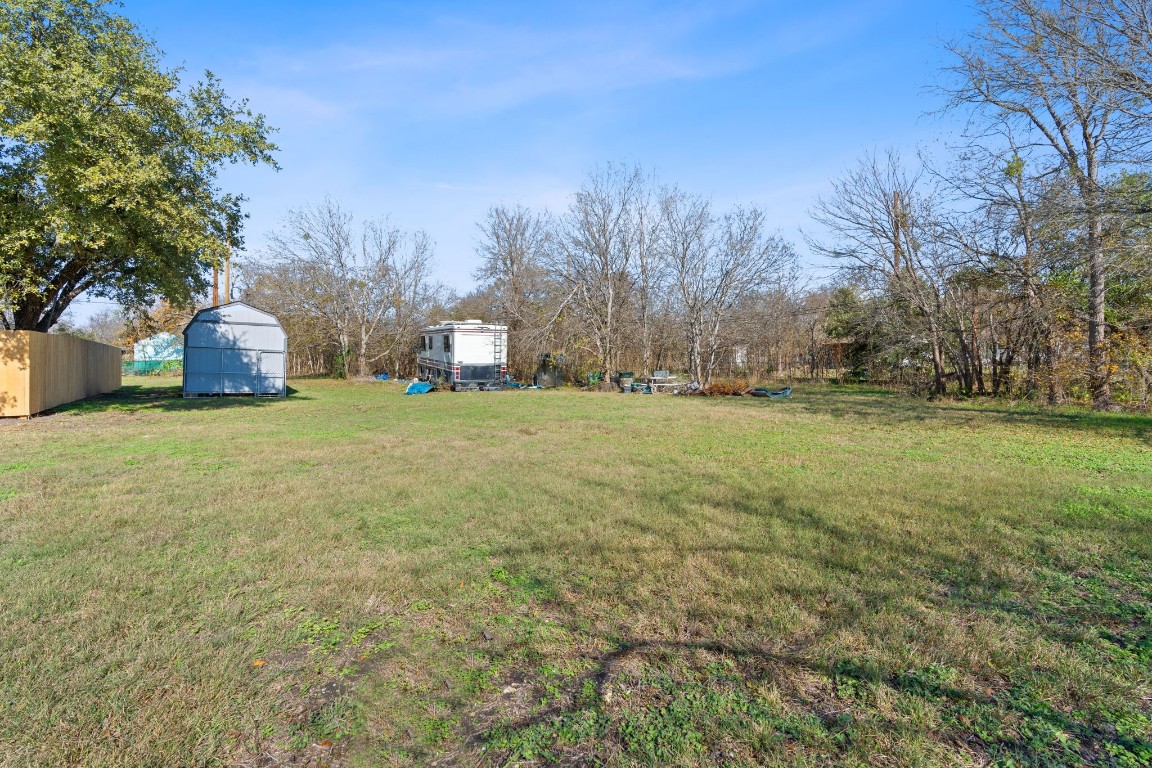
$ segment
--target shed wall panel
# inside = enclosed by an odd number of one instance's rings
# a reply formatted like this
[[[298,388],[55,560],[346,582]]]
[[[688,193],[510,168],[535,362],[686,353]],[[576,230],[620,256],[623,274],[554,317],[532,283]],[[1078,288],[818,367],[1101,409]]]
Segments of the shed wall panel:
[[[286,373],[286,361],[284,352],[277,352],[263,351],[260,357],[260,369],[262,374],[266,376],[275,376],[280,378],[284,378]]]
[[[278,327],[260,326],[228,325],[214,322],[194,322],[188,329],[186,336],[186,346],[267,350],[283,349],[284,332]]]
[[[285,382],[283,378],[279,377],[269,377],[265,376],[260,378],[259,389],[259,394],[277,394],[285,390]]]
[[[188,369],[198,372],[219,373],[222,368],[221,362],[222,350],[215,348],[209,348],[187,347],[185,353],[185,364]]]
[[[205,394],[221,394],[223,393],[220,373],[186,372],[185,391]]]
[[[280,351],[284,350],[285,336],[284,331],[278,327],[258,326],[238,326],[237,340],[240,346],[247,349],[255,349],[267,351]]]
[[[251,349],[223,349],[221,353],[221,370],[227,373],[245,373],[259,370],[261,362],[261,353]]]
[[[256,390],[258,377],[256,374],[234,373],[223,373],[222,378],[224,392],[231,394],[255,394]]]

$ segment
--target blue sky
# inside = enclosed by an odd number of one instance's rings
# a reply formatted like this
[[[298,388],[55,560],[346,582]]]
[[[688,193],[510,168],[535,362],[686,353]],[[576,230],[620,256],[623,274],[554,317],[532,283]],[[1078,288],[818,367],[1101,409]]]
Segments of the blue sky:
[[[591,166],[608,161],[639,163],[669,182],[711,197],[721,206],[737,201],[764,205],[776,227],[806,255],[801,236],[807,210],[830,182],[866,150],[898,147],[910,153],[947,135],[958,120],[924,115],[940,106],[930,89],[947,59],[940,41],[958,37],[975,22],[968,3],[903,0],[846,0],[842,2],[310,2],[124,0],[123,12],[157,40],[171,66],[183,66],[190,78],[208,68],[220,76],[230,96],[244,97],[276,127],[282,170],[229,168],[223,185],[248,197],[247,250],[252,257],[288,210],[331,196],[362,216],[386,216],[405,229],[425,229],[437,242],[437,277],[462,292],[471,287],[477,223],[496,202],[562,209]]]

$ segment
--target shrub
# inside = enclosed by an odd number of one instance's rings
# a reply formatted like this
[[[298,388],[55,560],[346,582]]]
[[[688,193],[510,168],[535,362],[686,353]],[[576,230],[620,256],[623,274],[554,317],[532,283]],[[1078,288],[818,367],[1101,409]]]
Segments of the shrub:
[[[743,394],[749,387],[749,382],[745,379],[738,379],[727,378],[715,380],[703,389],[703,393],[709,396],[725,396]]]

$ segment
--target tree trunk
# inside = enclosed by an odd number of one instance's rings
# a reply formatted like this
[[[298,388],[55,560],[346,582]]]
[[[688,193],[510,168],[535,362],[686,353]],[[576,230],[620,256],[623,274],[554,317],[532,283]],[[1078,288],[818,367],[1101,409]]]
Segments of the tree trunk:
[[[359,376],[364,377],[370,374],[367,361],[368,355],[369,339],[367,335],[362,332],[359,347],[357,364]]]
[[[1152,397],[1152,369],[1141,366],[1139,370],[1143,379],[1144,389],[1142,396],[1142,410],[1148,413],[1150,404],[1150,397]]]
[[[1104,264],[1103,229],[1099,211],[1091,211],[1088,242],[1089,302],[1088,336],[1089,356],[1089,376],[1094,410],[1110,410],[1112,406],[1105,311],[1106,282]]]
[[[921,304],[921,313],[927,321],[931,345],[933,372],[933,396],[943,396],[946,392],[946,384],[944,374],[945,369],[943,345],[934,314],[924,309],[925,305]]]
[[[972,316],[972,325],[970,339],[970,353],[972,369],[973,382],[977,393],[984,396],[987,393],[985,385],[983,367],[978,339],[979,333],[979,327],[978,323],[979,319],[977,311],[973,307]]]
[[[1050,336],[1045,341],[1044,354],[1044,364],[1047,374],[1047,401],[1048,405],[1057,405],[1063,403],[1063,391],[1059,384],[1055,368],[1056,352]]]
[[[944,362],[943,351],[937,335],[933,332],[932,339],[933,387],[933,392],[934,396],[943,396],[946,392],[946,384],[944,376]]]
[[[694,308],[688,311],[686,334],[686,357],[687,369],[691,373],[693,381],[704,387],[704,374],[702,356],[702,336],[701,321]]]

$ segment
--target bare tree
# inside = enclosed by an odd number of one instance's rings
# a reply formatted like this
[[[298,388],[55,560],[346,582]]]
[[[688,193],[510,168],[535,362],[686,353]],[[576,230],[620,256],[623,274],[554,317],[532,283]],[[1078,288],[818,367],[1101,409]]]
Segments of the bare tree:
[[[551,305],[556,298],[546,278],[544,264],[552,234],[548,217],[521,206],[509,207],[500,205],[491,208],[485,221],[477,225],[482,235],[476,247],[482,261],[473,276],[480,284],[475,296],[491,303],[492,320],[498,320],[508,324],[510,361],[513,368],[523,374],[547,348],[555,313]]]
[[[284,230],[269,236],[268,256],[286,273],[284,282],[286,290],[277,301],[328,330],[347,372],[368,375],[375,364],[386,358],[399,366],[405,338],[413,337],[423,319],[417,308],[434,289],[429,280],[433,247],[430,239],[422,232],[408,234],[379,220],[363,223],[357,235],[354,218],[331,199],[319,204],[291,212]]]
[[[1058,13],[1039,17],[1045,33],[1077,48],[1081,56],[1097,65],[1101,76],[1116,90],[1130,93],[1139,98],[1128,104],[1127,116],[1146,123],[1152,119],[1152,32],[1152,7],[1144,0],[1093,0],[1076,3],[1077,10],[1090,20],[1090,24],[1079,26],[1062,24]]]
[[[639,329],[643,375],[651,375],[656,345],[655,335],[662,311],[668,307],[666,294],[668,273],[664,251],[661,247],[662,227],[662,213],[660,203],[656,196],[653,180],[649,179],[647,183],[641,185],[636,196],[633,219],[634,242],[633,279],[636,318]]]
[[[537,297],[543,272],[542,266],[550,236],[547,218],[522,206],[508,207],[501,205],[490,208],[486,220],[477,225],[482,235],[476,249],[483,261],[472,277],[480,283],[492,287],[502,319],[514,326],[525,324],[529,318],[529,308]]]
[[[373,355],[369,357],[368,346],[362,346],[359,360],[373,362],[383,360],[390,363],[391,371],[403,371],[410,368],[419,330],[428,322],[430,309],[444,304],[449,291],[442,285],[431,280],[433,244],[428,235],[421,230],[404,236],[375,222],[365,226],[365,238],[371,242],[365,251],[381,261],[383,266],[379,294],[385,304],[385,311],[372,320],[376,324],[372,329],[380,338]],[[361,363],[362,375],[367,373]]]
[[[763,210],[742,207],[715,217],[708,202],[673,189],[662,189],[639,168],[610,164],[592,172],[563,215],[554,218],[521,208],[494,207],[482,224],[478,252],[483,261],[475,276],[482,284],[459,305],[503,314],[519,337],[511,346],[532,345],[537,353],[549,352],[572,373],[593,365],[611,375],[625,368],[646,371],[688,364],[698,381],[709,383],[728,348],[741,336],[739,314],[757,298],[762,304],[775,302],[768,294],[795,276],[795,257],[789,245],[767,231]]]
[[[1076,269],[1076,262],[1061,245],[1068,230],[1077,230],[1077,216],[1070,216],[1064,190],[1069,184],[1067,177],[1043,172],[1042,164],[1031,159],[1036,152],[1019,143],[1009,126],[1002,126],[1001,136],[985,144],[967,147],[949,173],[935,173],[936,180],[955,197],[959,209],[941,217],[938,236],[958,254],[969,285],[994,285],[979,309],[987,321],[990,347],[984,356],[991,361],[993,395],[1011,383],[1013,365],[1019,360],[1024,364],[1023,392],[1032,393],[1045,386],[1050,405],[1063,399],[1062,382],[1053,372],[1056,360],[1054,311],[1066,292],[1057,287],[1068,282],[1056,279],[1063,272]]]
[[[124,344],[127,324],[127,312],[122,308],[116,307],[101,310],[88,319],[84,326],[89,338],[102,343],[117,346]]]
[[[621,330],[623,310],[632,286],[629,272],[635,254],[634,208],[644,180],[640,169],[609,164],[592,172],[583,187],[575,194],[567,212],[558,222],[557,233],[548,261],[549,274],[561,284],[585,323],[597,364],[610,375],[619,371],[619,334]]]
[[[710,203],[702,198],[670,189],[662,199],[663,243],[672,281],[677,291],[684,324],[689,369],[696,381],[705,386],[711,383],[722,347],[721,339],[734,321],[734,309],[758,290],[783,283],[795,276],[796,258],[791,246],[780,238],[767,232],[765,212],[755,207],[736,207],[718,219],[713,216]]]
[[[920,173],[909,173],[895,152],[889,152],[882,161],[873,155],[866,156],[856,168],[834,182],[831,197],[819,199],[811,215],[813,219],[827,229],[834,239],[831,243],[809,238],[809,245],[817,253],[843,261],[842,272],[855,274],[858,283],[872,286],[886,297],[898,318],[900,308],[909,307],[922,322],[931,357],[934,394],[946,392],[945,369],[945,307],[948,271],[947,258],[937,249],[935,236],[936,216],[932,200],[920,191]]]
[[[964,45],[950,48],[959,61],[950,70],[958,80],[950,92],[953,106],[967,105],[989,112],[991,124],[1007,123],[1032,146],[1051,151],[1050,171],[1067,174],[1074,184],[1084,235],[1084,261],[1089,283],[1088,346],[1093,404],[1100,410],[1112,406],[1108,366],[1106,310],[1107,264],[1104,233],[1106,214],[1102,180],[1105,169],[1145,159],[1148,137],[1139,122],[1124,118],[1142,111],[1144,98],[1130,88],[1122,87],[1104,60],[1130,60],[1131,44],[1126,35],[1102,20],[1103,0],[981,0],[978,6],[983,22]]]
[[[678,301],[678,310],[683,315],[687,358],[690,370],[696,382],[707,385],[707,380],[704,350],[710,295],[714,285],[711,274],[717,245],[716,223],[711,211],[711,203],[706,198],[688,194],[674,188],[663,193],[661,204],[661,243]]]

